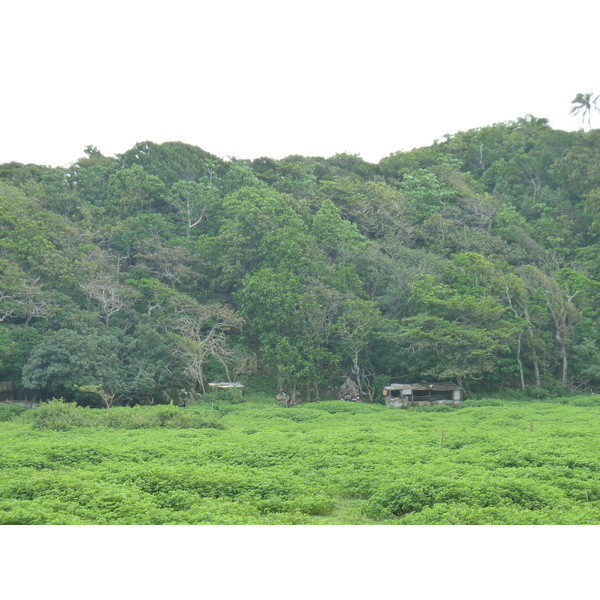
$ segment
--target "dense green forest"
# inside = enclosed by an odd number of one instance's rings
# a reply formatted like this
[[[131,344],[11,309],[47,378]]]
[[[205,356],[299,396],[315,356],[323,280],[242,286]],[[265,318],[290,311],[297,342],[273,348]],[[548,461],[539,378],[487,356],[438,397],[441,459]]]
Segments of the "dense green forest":
[[[79,160],[67,169],[16,163],[0,164],[0,381],[10,381],[30,399],[60,397],[90,406],[177,403],[208,391],[208,381],[240,381],[258,390],[285,394],[287,404],[331,394],[349,377],[367,400],[377,400],[389,381],[453,380],[473,392],[514,389],[540,399],[555,390],[599,391],[600,387],[600,130],[569,132],[552,129],[547,120],[529,115],[521,119],[446,136],[431,146],[393,154],[372,165],[356,155],[223,160],[199,148],[179,142],[143,142],[112,158],[90,145]]]

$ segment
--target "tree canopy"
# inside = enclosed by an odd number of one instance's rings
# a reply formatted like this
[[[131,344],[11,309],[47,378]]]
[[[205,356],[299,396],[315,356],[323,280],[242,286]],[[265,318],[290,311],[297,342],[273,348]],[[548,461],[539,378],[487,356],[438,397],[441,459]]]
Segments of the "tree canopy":
[[[9,163],[0,166],[0,380],[11,380],[25,393],[44,398],[58,395],[87,404],[163,402],[179,398],[184,388],[206,393],[208,380],[271,378],[272,388],[294,402],[334,388],[350,378],[367,398],[383,380],[453,379],[472,389],[520,388],[559,385],[589,390],[600,388],[600,371],[584,358],[600,356],[600,131],[591,129],[597,96],[578,93],[572,107],[591,131],[568,132],[552,129],[547,120],[533,115],[448,136],[428,147],[394,153],[373,165],[354,155],[223,160],[197,147],[177,142],[141,142],[120,156],[108,157],[91,145],[71,168],[57,168]]]

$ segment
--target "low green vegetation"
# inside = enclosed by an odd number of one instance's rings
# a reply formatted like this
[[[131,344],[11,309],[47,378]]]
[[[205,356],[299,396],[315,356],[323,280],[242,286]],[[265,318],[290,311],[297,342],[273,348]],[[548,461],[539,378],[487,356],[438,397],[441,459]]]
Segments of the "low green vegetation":
[[[270,396],[255,394],[240,400],[223,396],[211,404],[203,401],[184,408],[170,406],[100,409],[82,408],[56,401],[24,413],[14,410],[0,412],[0,524],[600,524],[600,396],[519,400],[493,399],[467,400],[461,409],[396,409],[375,404],[327,401],[282,407]]]
[[[200,412],[184,411],[173,405],[161,405],[153,407],[141,406],[136,406],[132,408],[113,408],[109,410],[99,410],[81,407],[74,403],[67,403],[62,400],[55,400],[43,404],[37,409],[26,414],[26,420],[31,422],[33,429],[49,429],[57,431],[64,431],[77,427],[102,427],[132,429],[163,427],[180,429],[209,427],[222,428],[221,424],[214,414],[206,411]]]

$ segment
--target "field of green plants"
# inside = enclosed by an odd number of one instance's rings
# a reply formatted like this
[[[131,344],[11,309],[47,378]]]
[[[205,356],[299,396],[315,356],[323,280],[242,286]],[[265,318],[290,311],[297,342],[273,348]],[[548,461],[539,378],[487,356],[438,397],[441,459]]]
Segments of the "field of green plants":
[[[187,408],[168,406],[102,409],[86,409],[56,401],[28,411],[0,406],[0,524],[527,524],[600,524],[600,396],[583,396],[541,401],[467,400],[462,408],[432,407],[405,410],[376,405],[328,401],[285,408],[266,396],[251,396],[244,402],[200,403]]]

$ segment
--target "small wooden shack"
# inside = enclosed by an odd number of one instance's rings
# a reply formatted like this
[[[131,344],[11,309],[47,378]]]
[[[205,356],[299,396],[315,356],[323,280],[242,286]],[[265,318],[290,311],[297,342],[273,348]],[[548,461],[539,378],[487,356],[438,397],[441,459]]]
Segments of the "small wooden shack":
[[[414,384],[398,383],[391,384],[385,387],[383,391],[386,406],[402,407],[406,408],[412,405],[421,406],[428,406],[438,404],[443,404],[457,407],[461,406],[465,393],[465,389],[451,382],[438,382],[434,383],[418,383]]]

